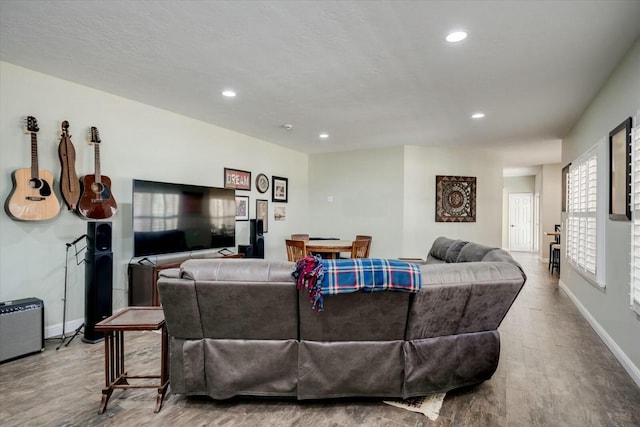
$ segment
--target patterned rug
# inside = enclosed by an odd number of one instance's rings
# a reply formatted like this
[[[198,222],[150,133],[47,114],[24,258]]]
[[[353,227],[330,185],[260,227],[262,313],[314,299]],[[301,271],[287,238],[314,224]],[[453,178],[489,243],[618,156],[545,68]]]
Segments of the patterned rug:
[[[415,412],[421,413],[433,421],[437,420],[441,408],[445,397],[447,393],[439,393],[421,397],[416,397],[403,400],[399,400],[383,401],[383,403],[400,408]]]

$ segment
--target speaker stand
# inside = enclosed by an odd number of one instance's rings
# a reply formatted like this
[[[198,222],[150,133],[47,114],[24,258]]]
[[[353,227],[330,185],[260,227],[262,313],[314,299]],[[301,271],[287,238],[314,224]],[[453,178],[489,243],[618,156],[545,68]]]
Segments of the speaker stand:
[[[70,243],[66,243],[65,258],[65,271],[64,286],[63,307],[63,311],[62,332],[60,337],[61,341],[59,345],[56,348],[58,351],[66,341],[66,315],[67,295],[68,269],[68,257],[69,249],[73,244],[75,251],[76,260],[78,259],[78,255],[86,246],[82,248],[78,251],[75,245],[81,240],[88,236],[85,234],[76,239]],[[77,328],[72,338],[66,343],[65,347],[68,346],[73,339],[77,335],[79,331],[84,325],[84,323],[78,328]],[[79,261],[81,262],[76,261],[76,265],[80,265],[85,260]]]

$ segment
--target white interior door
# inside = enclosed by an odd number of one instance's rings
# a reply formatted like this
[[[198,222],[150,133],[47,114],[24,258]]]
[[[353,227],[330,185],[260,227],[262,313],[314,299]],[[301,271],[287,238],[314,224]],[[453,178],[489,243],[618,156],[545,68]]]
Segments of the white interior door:
[[[509,193],[509,249],[512,251],[532,251],[532,232],[533,226],[532,222],[533,212],[533,195],[530,193]]]

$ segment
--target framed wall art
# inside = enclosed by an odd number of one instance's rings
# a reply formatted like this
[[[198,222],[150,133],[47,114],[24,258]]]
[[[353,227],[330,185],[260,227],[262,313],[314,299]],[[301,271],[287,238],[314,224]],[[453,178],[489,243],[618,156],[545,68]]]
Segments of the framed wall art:
[[[256,199],[256,220],[263,220],[263,232],[266,233],[268,232],[268,200]]]
[[[288,202],[288,178],[279,177],[275,176],[272,176],[272,201],[275,202],[284,202],[284,203]]]
[[[240,190],[251,190],[251,172],[227,168],[224,168],[224,188],[230,188]]]
[[[236,195],[235,198],[236,209],[236,213],[235,220],[238,221],[249,221],[249,196],[242,196]]]
[[[610,185],[609,192],[609,218],[612,220],[631,220],[631,136],[632,118],[629,117],[609,133],[609,181]]]
[[[438,175],[436,178],[436,222],[476,222],[476,177],[450,176],[444,176]]]

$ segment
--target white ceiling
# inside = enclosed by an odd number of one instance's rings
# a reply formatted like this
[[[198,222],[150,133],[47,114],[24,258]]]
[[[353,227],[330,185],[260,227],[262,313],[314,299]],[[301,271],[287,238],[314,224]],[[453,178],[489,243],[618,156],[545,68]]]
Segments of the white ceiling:
[[[312,153],[400,145],[467,147],[496,147],[504,150],[505,167],[515,170],[560,161],[560,143],[640,33],[640,1],[303,1],[24,1],[0,0],[0,59],[55,76],[201,120],[303,152]],[[448,31],[463,28],[470,36],[455,46],[443,40]],[[239,95],[232,99],[221,97],[221,90],[233,87]],[[478,110],[487,114],[483,120],[471,120],[470,115]],[[324,141],[317,137],[323,130],[331,135]],[[284,130],[283,124],[293,124],[293,130]]]

